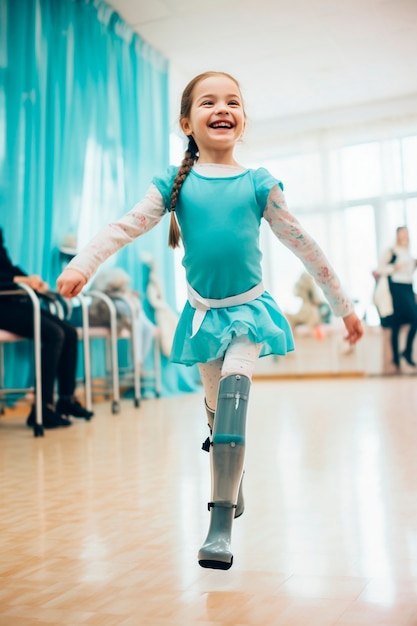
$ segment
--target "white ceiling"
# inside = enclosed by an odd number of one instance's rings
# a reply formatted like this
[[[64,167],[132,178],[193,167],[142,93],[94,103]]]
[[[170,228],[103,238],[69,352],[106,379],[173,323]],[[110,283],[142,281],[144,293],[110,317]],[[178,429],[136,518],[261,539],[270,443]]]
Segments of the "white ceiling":
[[[248,116],[253,128],[266,129],[273,123],[310,121],[310,125],[323,124],[323,118],[331,120],[338,111],[340,121],[359,110],[384,109],[392,115],[408,106],[416,113],[417,91],[417,0],[131,0],[106,0],[126,22],[170,61],[172,109],[176,118],[181,90],[194,75],[210,69],[230,72],[239,80],[245,100]]]

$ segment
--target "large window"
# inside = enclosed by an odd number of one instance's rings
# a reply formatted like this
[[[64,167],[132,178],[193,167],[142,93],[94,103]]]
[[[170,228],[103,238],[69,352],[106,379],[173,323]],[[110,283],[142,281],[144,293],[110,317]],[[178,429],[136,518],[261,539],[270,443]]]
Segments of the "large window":
[[[330,154],[328,175],[330,179],[330,188],[331,192],[329,200],[334,203],[378,196],[382,189],[382,173],[380,165],[380,145],[376,143],[369,143],[353,146],[349,146],[336,150],[332,150]]]
[[[290,210],[322,247],[352,298],[357,302],[358,312],[366,314],[369,320],[376,320],[372,299],[374,281],[372,274],[382,253],[394,242],[396,226],[407,224],[410,230],[412,251],[417,258],[417,134],[401,138],[377,141],[322,150],[313,153],[259,162],[252,165],[266,167],[271,173],[284,182],[285,193]],[[284,310],[291,311],[297,310],[300,304],[293,292],[294,286],[304,268],[298,260],[278,243],[269,229],[264,227],[262,237],[264,248],[264,267],[266,279],[269,288]]]
[[[417,168],[416,164],[417,146],[417,135],[404,138],[402,142],[402,155],[403,171],[404,191],[414,193],[417,188]]]

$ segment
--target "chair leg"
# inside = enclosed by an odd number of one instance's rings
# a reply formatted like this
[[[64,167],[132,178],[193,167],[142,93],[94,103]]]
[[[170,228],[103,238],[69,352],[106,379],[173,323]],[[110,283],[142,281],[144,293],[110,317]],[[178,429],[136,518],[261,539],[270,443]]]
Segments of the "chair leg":
[[[82,318],[82,333],[83,349],[84,371],[84,383],[86,407],[90,412],[92,409],[92,384],[91,361],[90,341],[89,332],[89,322],[88,307],[83,296],[78,295],[81,304]]]

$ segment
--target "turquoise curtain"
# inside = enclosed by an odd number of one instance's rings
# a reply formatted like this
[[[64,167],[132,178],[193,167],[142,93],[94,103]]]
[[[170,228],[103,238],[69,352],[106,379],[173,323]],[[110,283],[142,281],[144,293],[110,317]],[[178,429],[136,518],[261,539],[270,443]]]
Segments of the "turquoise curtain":
[[[169,146],[168,101],[168,61],[134,32],[110,6],[99,0],[0,0],[0,222],[11,258],[29,273],[39,273],[53,288],[64,261],[58,250],[64,236],[73,233],[82,245],[105,223],[124,213],[141,198],[153,175],[167,167]],[[168,302],[174,306],[174,281],[172,255],[166,244],[168,220],[164,220],[154,231],[117,254],[109,263],[125,268],[132,277],[132,286],[142,293],[144,275],[140,256],[145,252],[156,258]],[[195,389],[195,374],[184,368],[177,372],[176,366],[166,363],[164,368],[165,392],[171,393]]]

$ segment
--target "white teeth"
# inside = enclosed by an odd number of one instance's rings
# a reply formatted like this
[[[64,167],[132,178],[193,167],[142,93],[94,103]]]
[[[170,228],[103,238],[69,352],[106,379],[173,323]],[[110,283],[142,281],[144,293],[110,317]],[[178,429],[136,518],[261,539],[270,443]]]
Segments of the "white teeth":
[[[224,122],[216,122],[212,124],[211,123],[211,127],[216,128],[232,128],[232,126],[230,123]]]

